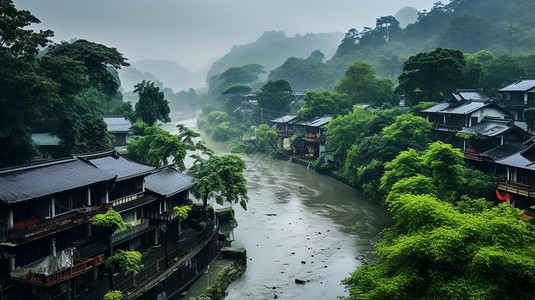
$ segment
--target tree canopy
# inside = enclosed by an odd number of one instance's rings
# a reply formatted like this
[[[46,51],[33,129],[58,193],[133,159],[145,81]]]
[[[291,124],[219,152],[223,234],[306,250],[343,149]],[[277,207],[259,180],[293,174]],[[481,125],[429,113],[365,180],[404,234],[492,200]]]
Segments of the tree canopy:
[[[134,92],[139,95],[139,101],[135,104],[136,116],[140,117],[144,122],[151,126],[158,120],[166,123],[171,121],[169,116],[170,110],[168,103],[164,96],[164,93],[152,82],[143,80],[143,81],[135,85]]]
[[[195,179],[195,185],[192,189],[192,193],[195,197],[203,200],[203,206],[206,207],[209,199],[214,198],[216,202],[221,205],[226,202],[231,204],[238,203],[245,209],[249,199],[247,193],[246,180],[243,175],[245,168],[245,163],[240,156],[232,154],[228,155],[218,156],[209,153],[207,159],[197,155],[194,164],[188,171],[188,174],[192,175]]]
[[[398,77],[399,85],[397,89],[398,93],[405,95],[407,101],[411,104],[417,104],[421,101],[440,101],[452,93],[457,87],[462,86],[463,80],[463,69],[466,63],[465,59],[462,52],[458,50],[437,48],[436,50],[427,53],[423,52],[410,57],[404,62],[403,69],[403,73]]]
[[[347,95],[325,91],[317,92],[312,90],[307,92],[304,99],[304,105],[298,112],[299,116],[304,119],[312,119],[326,115],[337,116],[346,114],[351,111],[353,106]]]
[[[169,158],[172,157],[173,163],[177,166],[179,170],[185,170],[185,166],[184,161],[187,155],[187,152],[197,150],[198,143],[195,143],[193,139],[199,136],[199,134],[187,128],[182,124],[177,124],[178,133],[174,134],[162,129],[159,123],[152,126],[147,126],[146,124],[137,122],[135,125],[143,129],[143,134],[139,136],[135,136],[134,140],[130,141],[127,146],[128,152],[128,157],[138,162],[155,166],[165,166],[169,164]]]
[[[81,39],[71,43],[65,42],[58,44],[50,45],[47,55],[56,56],[66,56],[78,61],[82,61],[87,69],[87,73],[90,85],[100,90],[107,96],[109,101],[118,91],[120,84],[119,80],[106,68],[111,67],[115,69],[121,69],[119,68],[131,65],[125,61],[127,60],[117,49],[100,44]]]
[[[393,87],[394,85],[390,79],[375,77],[375,71],[370,64],[363,62],[356,62],[347,69],[344,76],[336,86],[335,88],[336,92],[347,94],[353,104],[364,103],[380,106],[386,102],[395,105],[399,102],[393,93]]]
[[[257,100],[260,107],[266,110],[265,113],[268,113],[268,118],[275,118],[282,115],[286,114],[290,109],[290,105],[295,99],[292,88],[289,83],[285,80],[277,80],[275,81],[269,80],[260,90],[257,94]]]

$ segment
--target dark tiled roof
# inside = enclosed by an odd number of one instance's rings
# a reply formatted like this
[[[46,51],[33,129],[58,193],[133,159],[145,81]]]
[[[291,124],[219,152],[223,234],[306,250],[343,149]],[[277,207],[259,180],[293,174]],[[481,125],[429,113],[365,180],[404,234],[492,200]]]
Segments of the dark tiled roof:
[[[535,171],[535,144],[531,144],[528,148],[520,152],[518,152],[503,159],[496,161],[497,165],[498,164],[509,166]]]
[[[494,137],[507,132],[511,130],[516,127],[511,120],[503,119],[499,119],[484,117],[480,123],[464,129],[460,133],[472,134],[490,137]]]
[[[531,90],[535,88],[535,79],[529,78],[523,78],[525,79],[520,79],[520,80],[503,88],[498,90],[500,92],[523,92]]]
[[[46,196],[63,191],[74,189],[113,179],[114,175],[109,174],[100,170],[94,166],[76,158],[69,158],[64,159],[0,170],[0,200],[9,204],[17,202]]]
[[[95,153],[79,155],[77,156],[88,161],[99,169],[113,175],[117,175],[117,181],[139,176],[148,175],[151,171],[155,169],[154,167],[141,164],[127,159],[122,156],[113,149]]]
[[[297,118],[297,115],[286,115],[279,118],[270,121],[273,123],[286,123],[293,120]]]
[[[329,123],[332,118],[331,116],[322,116],[324,117],[317,118],[311,121],[304,121],[297,123],[298,125],[310,127],[320,127],[328,123]]]
[[[465,100],[489,100],[490,98],[480,89],[458,89],[453,93],[451,98],[449,99],[452,100],[460,101]]]
[[[494,159],[499,160],[503,159],[516,153],[519,153],[525,150],[530,146],[522,143],[515,143],[509,142],[507,143],[499,146],[484,152],[485,155]]]
[[[452,103],[448,102],[441,102],[431,107],[421,111],[423,113],[433,113],[441,111],[446,109],[453,105]]]
[[[145,188],[148,190],[160,195],[168,197],[188,189],[194,186],[193,177],[189,176],[178,171],[170,167],[166,167],[157,170],[153,173],[145,178]]]
[[[127,133],[131,131],[132,131],[132,123],[129,118],[123,115],[106,115],[102,117],[107,125],[107,128],[108,132],[113,133]]]

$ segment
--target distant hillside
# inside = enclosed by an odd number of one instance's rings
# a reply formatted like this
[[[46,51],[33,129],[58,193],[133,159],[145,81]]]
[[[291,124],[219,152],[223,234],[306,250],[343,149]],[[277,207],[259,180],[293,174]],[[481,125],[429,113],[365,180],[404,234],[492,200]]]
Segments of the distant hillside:
[[[396,80],[401,71],[403,61],[410,56],[422,52],[432,51],[438,47],[445,48],[457,49],[465,53],[475,53],[481,50],[487,50],[497,55],[513,53],[518,54],[533,52],[535,48],[535,1],[531,0],[451,0],[447,5],[437,1],[431,10],[418,13],[416,22],[407,25],[403,30],[400,19],[397,25],[385,16],[375,28],[365,28],[361,31],[353,29],[348,30],[344,38],[338,47],[336,55],[327,64],[332,73],[339,78],[348,67],[355,61],[365,61],[372,64],[377,71],[377,75],[390,78]],[[400,11],[396,16],[405,16],[405,12]]]
[[[207,77],[222,73],[229,68],[251,64],[259,64],[265,67],[267,72],[280,65],[289,57],[300,57],[307,58],[314,50],[321,50],[329,59],[335,52],[337,46],[344,35],[342,32],[324,33],[309,33],[303,36],[299,35],[292,37],[287,37],[284,32],[276,31],[266,32],[253,43],[233,47],[230,52],[220,59],[213,63],[207,75]]]
[[[126,91],[132,91],[135,85],[143,80],[160,81],[164,86],[172,89],[176,92],[183,90],[205,86],[204,79],[204,74],[193,73],[186,68],[173,61],[165,60],[143,60],[141,61],[136,61],[131,63],[131,67],[119,70],[119,74],[122,88]]]

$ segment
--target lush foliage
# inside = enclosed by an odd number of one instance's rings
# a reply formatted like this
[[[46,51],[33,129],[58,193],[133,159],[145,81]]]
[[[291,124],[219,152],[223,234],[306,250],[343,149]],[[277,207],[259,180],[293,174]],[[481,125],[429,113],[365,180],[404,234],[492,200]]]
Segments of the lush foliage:
[[[365,265],[356,270],[344,283],[350,286],[350,299],[423,298],[436,298],[438,294],[445,298],[520,299],[531,298],[531,288],[534,284],[535,256],[528,226],[525,222],[518,219],[520,211],[504,204],[491,209],[483,208],[481,212],[465,213],[431,195],[400,194],[389,206],[397,225],[384,234],[384,238],[376,245],[376,251],[380,258],[378,262]]]
[[[67,56],[74,60],[83,62],[87,70],[87,75],[91,86],[96,88],[105,94],[109,100],[117,94],[120,84],[116,77],[108,70],[108,67],[119,69],[124,66],[131,66],[126,62],[126,58],[114,48],[109,47],[82,39],[70,43],[64,42],[50,46],[48,55],[55,56]]]
[[[164,94],[153,82],[143,80],[143,81],[135,85],[134,92],[139,94],[139,101],[135,104],[136,114],[141,119],[151,127],[158,120],[166,123],[171,121],[169,117],[170,109],[168,105],[168,101],[165,99]]]
[[[174,134],[162,129],[159,124],[148,126],[142,122],[138,122],[134,124],[143,130],[143,135],[135,136],[135,139],[129,142],[127,146],[128,152],[128,157],[138,162],[155,166],[164,166],[169,164],[168,160],[171,156],[174,164],[181,170],[185,170],[184,160],[187,155],[187,151],[193,151],[198,149],[199,143],[195,143],[194,140],[199,134],[187,128],[182,124],[177,124],[178,133]]]
[[[108,230],[112,231],[112,232],[119,227],[124,223],[122,218],[120,214],[115,211],[111,209],[104,214],[98,214],[93,217],[92,224],[93,225],[105,228]]]
[[[376,117],[375,115],[366,111],[358,106],[355,106],[351,112],[333,119],[326,125],[328,137],[327,136],[326,145],[327,149],[334,155],[337,160],[344,161],[346,157],[347,152],[352,145],[359,142],[365,137],[365,131],[361,129],[366,128],[366,125],[370,123],[372,119]]]
[[[389,79],[375,77],[375,71],[370,64],[363,62],[356,62],[347,69],[343,78],[338,83],[335,88],[335,92],[347,94],[352,104],[361,103],[365,103],[380,107],[385,102],[395,105],[399,104],[399,99],[393,94],[393,82]]]
[[[199,129],[203,130],[206,134],[211,136],[214,140],[221,141],[226,141],[230,139],[239,135],[238,129],[231,127],[231,120],[228,113],[220,111],[213,111],[205,115],[201,116],[197,120],[197,124]]]
[[[127,251],[119,249],[115,252],[113,256],[107,258],[105,265],[107,268],[113,271],[117,271],[136,274],[145,267],[141,263],[141,259],[142,255],[137,251]]]
[[[239,203],[245,210],[248,199],[247,193],[246,180],[243,175],[245,168],[245,163],[241,157],[233,154],[221,156],[217,156],[207,152],[208,158],[197,156],[193,166],[188,170],[188,174],[192,175],[195,179],[195,185],[191,191],[194,196],[203,200],[204,207],[206,207],[209,198],[215,198],[216,202],[221,205],[225,202],[232,203]]]
[[[187,219],[189,215],[189,211],[191,211],[192,207],[189,205],[185,205],[183,206],[179,206],[181,207],[176,206],[172,209],[176,212],[177,212],[179,220],[182,221],[186,220]]]
[[[301,89],[314,89],[318,90],[325,89],[331,90],[334,84],[334,77],[328,69],[325,63],[323,62],[324,56],[322,52],[316,49],[307,59],[302,58],[290,57],[280,66],[274,69],[269,73],[268,80],[278,80],[283,79],[288,81],[292,87],[295,87]]]
[[[304,105],[298,112],[299,116],[304,119],[311,119],[327,115],[337,116],[346,114],[351,110],[353,105],[351,103],[348,96],[345,94],[334,93],[326,91],[320,92],[312,91],[308,91],[304,99]]]
[[[111,291],[110,291],[105,294],[103,299],[106,300],[119,300],[123,299],[123,295],[121,291],[115,290]]]
[[[294,101],[295,98],[293,94],[293,90],[287,80],[277,80],[275,81],[269,80],[260,90],[256,95],[258,104],[268,119],[273,119],[283,115],[289,112],[290,108],[290,104]]]
[[[405,62],[403,66],[403,72],[399,77],[399,81],[398,92],[406,95],[406,100],[413,104],[416,104],[421,101],[437,101],[446,97],[454,91],[456,87],[463,86],[463,69],[466,63],[463,53],[457,50],[436,48],[436,50],[426,53],[420,53],[410,57]]]

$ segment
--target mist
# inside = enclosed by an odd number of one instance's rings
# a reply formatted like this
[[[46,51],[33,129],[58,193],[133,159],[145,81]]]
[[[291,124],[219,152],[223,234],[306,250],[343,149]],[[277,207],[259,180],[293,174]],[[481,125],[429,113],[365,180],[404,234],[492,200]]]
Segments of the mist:
[[[430,10],[432,2],[425,0],[380,0],[374,1],[352,0],[343,0],[329,1],[325,0],[261,1],[244,0],[224,1],[218,0],[187,1],[157,0],[153,1],[123,0],[107,1],[103,0],[87,1],[59,0],[14,0],[16,8],[28,10],[42,21],[33,28],[38,29],[49,29],[55,32],[54,42],[67,41],[74,39],[84,39],[117,48],[130,62],[153,59],[173,61],[195,73],[209,67],[210,63],[228,53],[233,45],[241,45],[253,42],[266,31],[283,31],[290,37],[298,34],[330,32],[345,32],[351,28],[361,29],[365,26],[374,27],[376,18],[387,15],[395,15],[401,8],[409,6],[421,10]]]

